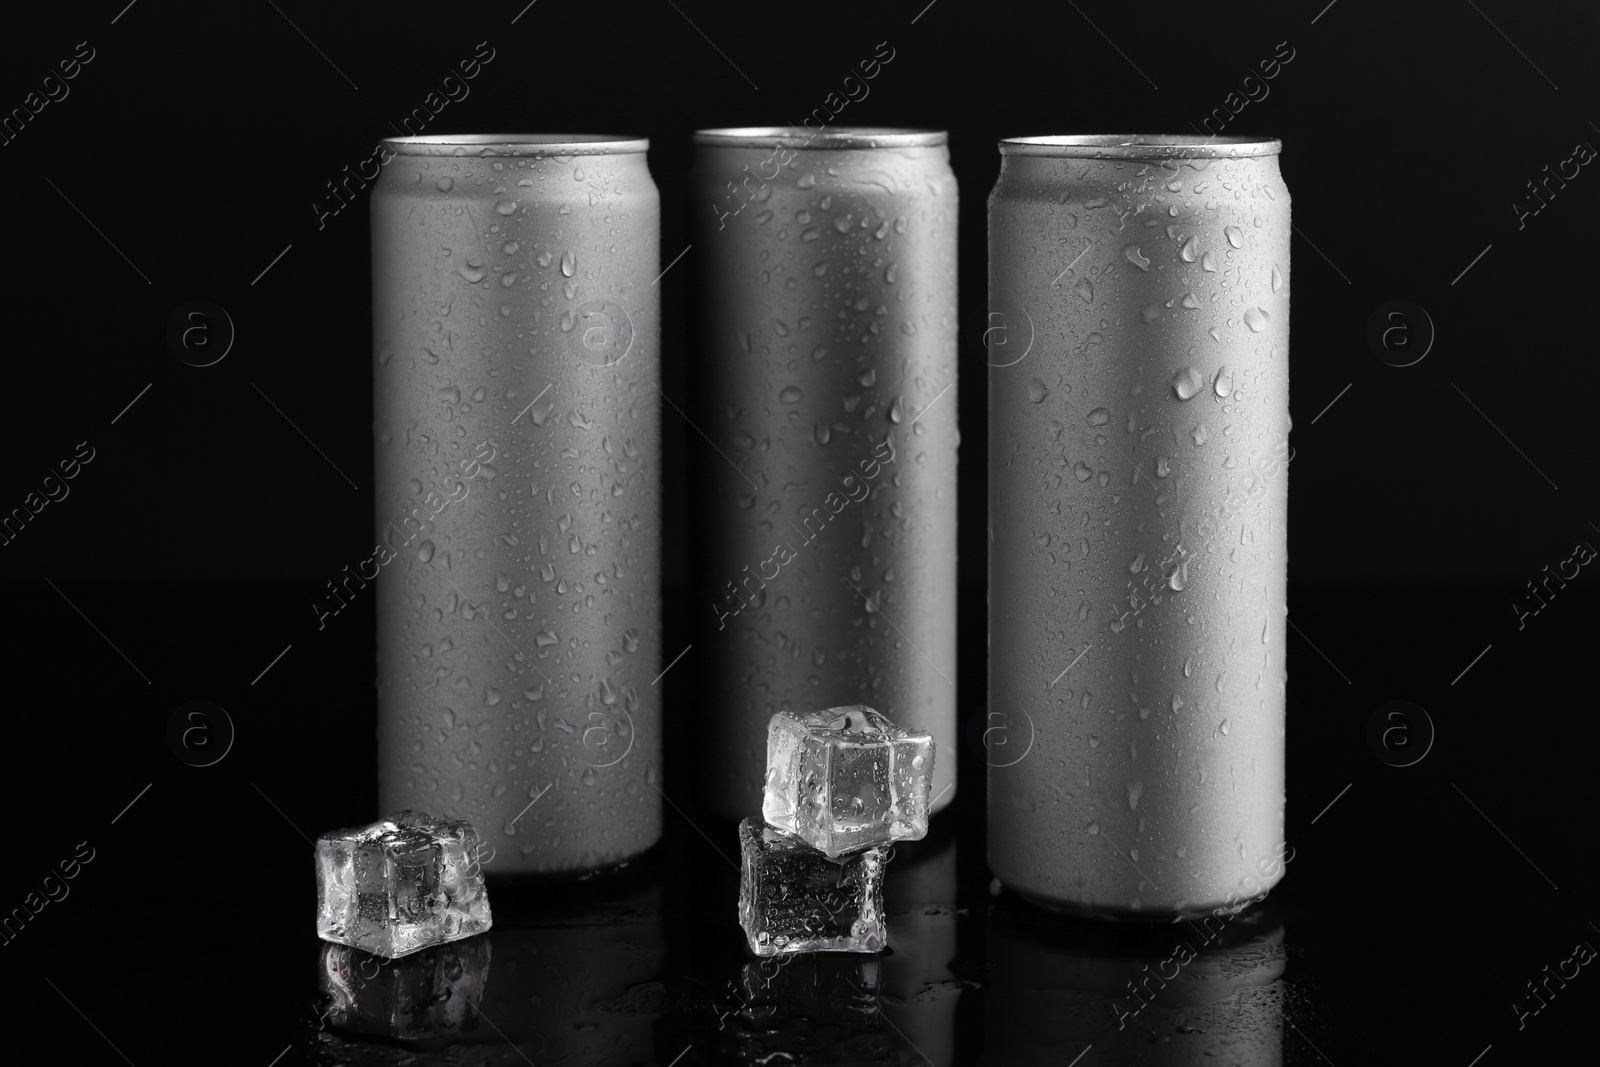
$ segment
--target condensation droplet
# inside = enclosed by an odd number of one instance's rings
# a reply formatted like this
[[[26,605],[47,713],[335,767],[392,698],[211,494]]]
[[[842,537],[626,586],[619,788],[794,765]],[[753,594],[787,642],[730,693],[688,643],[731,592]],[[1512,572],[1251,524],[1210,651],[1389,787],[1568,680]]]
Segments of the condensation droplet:
[[[1171,383],[1174,393],[1178,399],[1186,401],[1194,397],[1199,392],[1203,385],[1203,378],[1197,370],[1191,367],[1178,371],[1173,377]]]

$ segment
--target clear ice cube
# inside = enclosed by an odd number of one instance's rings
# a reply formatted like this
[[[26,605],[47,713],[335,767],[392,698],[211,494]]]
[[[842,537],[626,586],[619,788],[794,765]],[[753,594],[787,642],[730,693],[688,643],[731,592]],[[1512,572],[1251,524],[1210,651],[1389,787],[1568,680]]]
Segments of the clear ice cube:
[[[882,878],[886,851],[875,846],[837,859],[826,856],[798,838],[748,818],[739,825],[742,861],[739,916],[751,950],[760,957],[818,951],[879,952],[886,944],[882,896]]]
[[[424,813],[404,811],[367,826],[331,831],[319,837],[316,846],[318,893],[318,937],[389,958],[469,937],[489,929],[492,921],[478,853],[479,835],[469,822],[436,818]]]
[[[925,837],[934,764],[934,747],[930,734],[905,730],[866,705],[852,705],[808,713],[778,712],[769,722],[763,814],[768,824],[796,835],[833,858],[862,847]]]

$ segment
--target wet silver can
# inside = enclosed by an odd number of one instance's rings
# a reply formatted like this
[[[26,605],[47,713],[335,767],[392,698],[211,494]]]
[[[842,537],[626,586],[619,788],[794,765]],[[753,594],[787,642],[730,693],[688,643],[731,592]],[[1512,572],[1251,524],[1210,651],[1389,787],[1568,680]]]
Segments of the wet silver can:
[[[650,686],[660,669],[660,467],[658,323],[659,197],[646,165],[647,141],[590,135],[395,138],[371,202],[375,361],[374,378],[377,609],[379,810],[414,808],[475,824],[488,874],[561,874],[621,863],[651,847],[661,832],[659,688]]]
[[[692,581],[705,730],[704,796],[712,810],[731,819],[760,809],[768,721],[775,712],[867,703],[905,728],[929,730],[936,744],[934,812],[955,797],[957,348],[956,291],[957,191],[943,131],[810,127],[700,130],[691,179],[696,305],[693,422],[708,442],[697,457],[691,535],[696,561]]]
[[[1277,166],[1277,140],[1112,136],[1019,138],[1001,142],[1001,174],[989,202],[989,706],[990,744],[1006,742],[1005,759],[989,758],[988,843],[990,868],[1005,886],[1042,904],[1113,917],[1168,917],[1236,910],[1266,892],[1283,874],[1290,200]]]

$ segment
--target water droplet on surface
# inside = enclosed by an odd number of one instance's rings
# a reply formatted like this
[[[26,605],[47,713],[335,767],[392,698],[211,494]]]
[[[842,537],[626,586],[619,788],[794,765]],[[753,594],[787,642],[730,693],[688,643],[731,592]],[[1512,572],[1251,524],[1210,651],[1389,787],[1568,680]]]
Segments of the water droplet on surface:
[[[453,189],[453,179],[447,176],[439,178],[435,184],[438,191],[448,193]]]
[[[1143,552],[1139,552],[1130,564],[1128,569],[1130,574],[1136,574],[1144,568],[1146,556]]]
[[[1188,292],[1180,301],[1182,307],[1192,310],[1200,309],[1202,305],[1192,292]]]
[[[514,199],[504,199],[497,202],[496,207],[496,212],[504,216],[508,216],[514,214],[518,208],[518,202]]]
[[[1089,412],[1087,418],[1090,425],[1095,426],[1104,426],[1109,422],[1111,414],[1107,408],[1101,407],[1097,407]]]
[[[1191,236],[1183,245],[1180,251],[1180,257],[1185,262],[1195,262],[1198,254],[1198,246],[1197,237]]]
[[[1245,324],[1252,332],[1259,333],[1266,329],[1269,321],[1268,313],[1264,309],[1258,308],[1247,308],[1243,314],[1243,320]]]
[[[1088,481],[1094,474],[1093,470],[1080,460],[1075,465],[1073,472],[1078,481],[1083,482]]]
[[[436,548],[435,544],[430,540],[425,540],[417,547],[416,554],[419,561],[425,564],[429,563],[435,554]]]
[[[575,273],[575,254],[569,250],[563,252],[560,263],[560,272],[566,277],[573,277]]]
[[[1230,731],[1230,719],[1223,719],[1218,728],[1221,734],[1225,736],[1229,735]]]
[[[1203,385],[1203,378],[1197,370],[1191,367],[1180,370],[1173,377],[1171,383],[1174,393],[1178,399],[1186,401],[1194,397],[1201,389]]]
[[[1214,379],[1214,391],[1218,397],[1226,398],[1231,395],[1233,388],[1233,376],[1231,370],[1226,366],[1222,366],[1217,372]]]
[[[903,413],[900,396],[895,396],[891,402],[888,411],[888,417],[891,422],[897,424],[901,422],[903,418]]]
[[[1092,302],[1094,298],[1094,291],[1093,286],[1087,277],[1081,277],[1072,291],[1086,303]]]
[[[1283,283],[1283,279],[1278,267],[1275,263],[1271,269],[1271,290],[1275,293],[1281,290]]]
[[[1169,476],[1171,472],[1170,464],[1168,458],[1163,456],[1157,458],[1155,466],[1155,473],[1157,478],[1165,478]]]
[[[803,391],[797,386],[791,385],[783,388],[779,394],[779,402],[786,404],[799,404],[804,398]]]
[[[487,269],[480,265],[473,259],[469,259],[458,267],[458,272],[469,282],[475,284],[482,281],[487,275]]]
[[[1035,404],[1042,403],[1049,395],[1050,391],[1041,378],[1031,378],[1026,389],[1029,401]]]
[[[1224,233],[1229,243],[1236,249],[1242,248],[1243,242],[1243,237],[1242,232],[1239,227],[1230,225],[1224,228]]]
[[[1208,251],[1203,254],[1201,261],[1202,269],[1207,272],[1216,272],[1215,262],[1212,253]]]
[[[1150,263],[1149,259],[1143,255],[1139,247],[1134,244],[1128,244],[1123,251],[1127,261],[1137,267],[1142,271],[1148,271]]]
[[[1142,782],[1128,782],[1125,787],[1127,794],[1129,807],[1130,811],[1137,809],[1137,806],[1142,793]]]
[[[1184,706],[1184,702],[1178,693],[1174,692],[1170,704],[1172,712],[1176,713]]]

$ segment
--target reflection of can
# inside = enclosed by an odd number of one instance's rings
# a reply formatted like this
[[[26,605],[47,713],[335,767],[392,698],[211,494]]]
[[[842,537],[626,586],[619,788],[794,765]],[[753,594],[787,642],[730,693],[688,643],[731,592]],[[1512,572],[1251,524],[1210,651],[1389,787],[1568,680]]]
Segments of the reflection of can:
[[[377,588],[380,811],[413,808],[473,822],[484,841],[487,873],[564,872],[621,862],[651,846],[660,834],[658,690],[650,687],[660,667],[658,322],[659,198],[645,163],[646,142],[598,136],[491,136],[397,138],[372,199],[377,520],[381,542],[365,578],[388,566]]]
[[[989,771],[990,868],[1008,887],[1045,903],[1113,915],[1193,913],[1240,906],[1282,877],[1290,200],[1277,167],[1278,142],[1237,138],[1045,137],[1002,141],[1002,171],[990,201],[990,303],[1031,344],[1022,360],[1004,349],[990,372],[990,708],[1032,724],[1032,746],[1025,758]]]
[[[985,998],[984,1047],[979,1063],[1017,1067],[1071,1063],[1078,1067],[1137,1064],[1155,1067],[1195,1067],[1224,1063],[1234,1067],[1280,1067],[1284,1062],[1286,935],[1270,904],[1238,915],[1128,930],[1008,905],[1003,898],[990,909],[987,927],[988,981]]]
[[[775,128],[699,131],[692,187],[699,314],[694,422],[714,446],[697,455],[693,531],[698,654],[707,658],[703,682],[706,800],[721,815],[738,818],[760,806],[768,722],[773,714],[867,702],[903,727],[931,732],[936,745],[933,811],[948,805],[955,795],[956,427],[956,188],[943,132],[840,128],[808,134]]]

